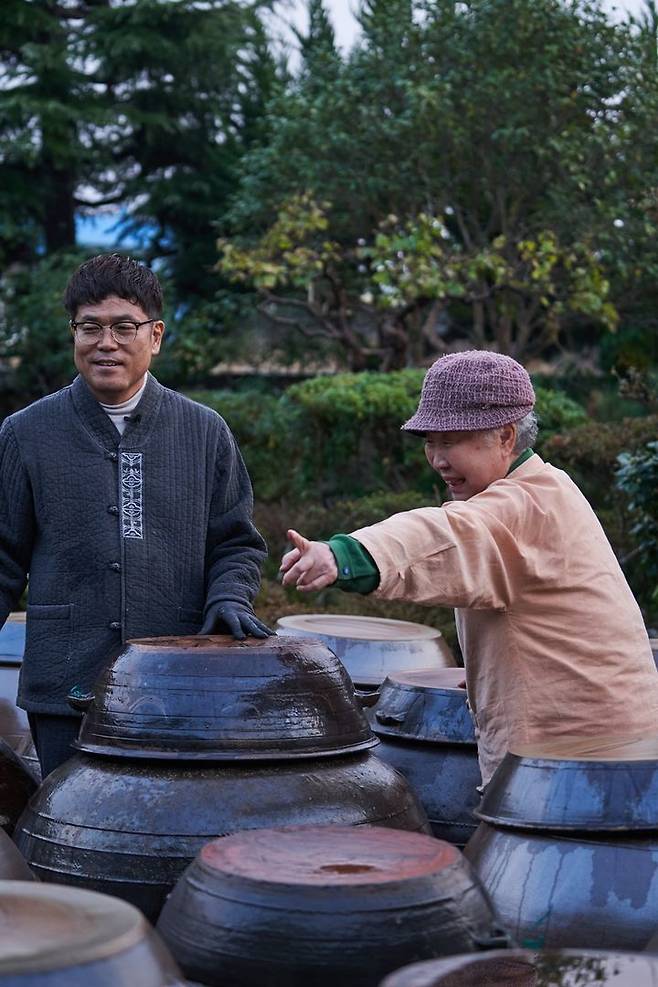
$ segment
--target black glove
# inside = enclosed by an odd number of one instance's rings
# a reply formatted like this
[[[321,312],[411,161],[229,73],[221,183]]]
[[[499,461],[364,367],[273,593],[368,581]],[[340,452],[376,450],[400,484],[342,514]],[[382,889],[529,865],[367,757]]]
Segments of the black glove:
[[[204,635],[228,631],[235,639],[242,640],[248,635],[260,638],[264,638],[276,633],[259,620],[247,605],[231,602],[227,603],[214,604],[209,607],[199,634]]]

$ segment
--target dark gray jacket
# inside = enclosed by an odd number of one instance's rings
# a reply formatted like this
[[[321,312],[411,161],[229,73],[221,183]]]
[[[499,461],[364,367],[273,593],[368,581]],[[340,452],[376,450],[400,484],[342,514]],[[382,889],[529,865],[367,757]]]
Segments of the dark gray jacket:
[[[122,438],[82,378],[6,419],[0,431],[0,627],[17,604],[29,574],[26,647],[17,702],[29,711],[67,714],[66,692],[76,684],[91,688],[100,670],[128,638],[198,633],[204,608],[215,601],[230,600],[251,604],[258,589],[266,545],[252,523],[252,487],[235,441],[225,422],[215,412],[163,387],[150,374],[143,396]]]

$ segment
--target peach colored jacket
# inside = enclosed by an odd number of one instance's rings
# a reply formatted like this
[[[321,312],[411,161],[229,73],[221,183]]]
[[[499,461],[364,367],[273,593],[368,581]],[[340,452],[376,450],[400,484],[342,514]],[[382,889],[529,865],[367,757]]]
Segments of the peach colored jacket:
[[[553,740],[565,735],[587,737],[604,735],[635,736],[658,732],[658,677],[642,616],[602,528],[586,499],[569,477],[534,454],[511,473],[467,501],[402,513],[351,534],[372,554],[382,577],[374,596],[455,607],[458,636],[465,661],[468,696],[475,720],[483,784],[487,783],[506,751],[519,745]]]

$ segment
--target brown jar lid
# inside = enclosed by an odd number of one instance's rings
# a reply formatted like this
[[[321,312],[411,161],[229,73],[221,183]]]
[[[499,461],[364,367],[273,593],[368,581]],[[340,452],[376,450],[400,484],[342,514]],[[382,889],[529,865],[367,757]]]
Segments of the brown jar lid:
[[[455,846],[426,835],[372,826],[347,827],[343,826],[315,827],[290,827],[244,831],[208,843],[200,852],[201,864],[217,873],[258,882],[280,885],[329,886],[377,885],[431,876],[459,862],[462,856]]]

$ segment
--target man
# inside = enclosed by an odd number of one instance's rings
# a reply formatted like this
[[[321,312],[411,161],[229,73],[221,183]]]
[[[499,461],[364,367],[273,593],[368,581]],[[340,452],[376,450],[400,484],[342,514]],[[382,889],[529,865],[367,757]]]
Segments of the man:
[[[25,652],[17,702],[27,711],[44,776],[68,756],[80,723],[67,702],[68,691],[88,692],[105,664],[129,638],[219,632],[241,637],[271,633],[253,614],[252,602],[258,589],[265,544],[252,523],[252,487],[233,436],[219,415],[160,385],[148,371],[153,357],[160,351],[164,330],[161,287],[152,271],[131,259],[116,254],[93,257],[73,274],[65,293],[78,375],[72,384],[7,418],[0,431],[0,627],[17,604],[29,577]]]
[[[310,542],[293,529],[288,534],[295,547],[282,558],[283,583],[308,592],[333,584],[348,591],[371,592],[380,597],[456,607],[457,630],[464,658],[468,696],[476,724],[483,784],[487,783],[506,751],[520,745],[539,744],[565,737],[640,736],[658,729],[658,677],[641,614],[595,514],[569,476],[546,463],[530,448],[537,432],[533,388],[526,370],[509,357],[480,350],[441,357],[427,372],[417,413],[402,427],[424,437],[427,460],[445,481],[453,500],[439,508],[426,508],[398,514],[380,523],[324,542]]]

